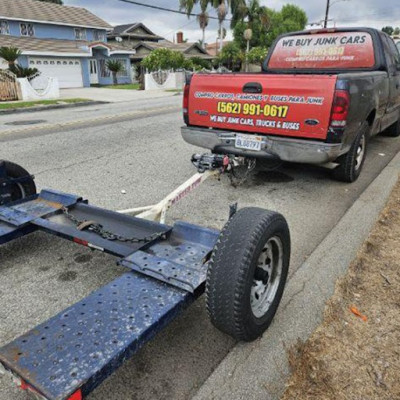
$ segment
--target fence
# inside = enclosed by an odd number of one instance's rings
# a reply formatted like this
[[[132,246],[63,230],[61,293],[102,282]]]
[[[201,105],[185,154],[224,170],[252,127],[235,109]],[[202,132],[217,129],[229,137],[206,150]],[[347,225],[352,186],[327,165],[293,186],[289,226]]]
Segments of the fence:
[[[19,84],[15,75],[8,71],[4,70],[0,70],[0,101],[6,101],[19,100],[21,97],[21,93]]]
[[[164,90],[169,89],[176,89],[178,90],[183,89],[184,83],[185,71],[177,71],[179,72],[169,71],[160,70],[149,73],[145,73],[145,90],[151,90],[160,89]]]

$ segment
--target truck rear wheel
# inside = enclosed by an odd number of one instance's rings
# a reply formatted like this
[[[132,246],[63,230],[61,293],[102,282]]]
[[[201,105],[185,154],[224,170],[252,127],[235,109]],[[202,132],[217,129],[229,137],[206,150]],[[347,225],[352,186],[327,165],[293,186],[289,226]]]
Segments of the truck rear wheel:
[[[399,120],[394,124],[388,128],[384,131],[382,133],[383,136],[394,137],[399,137],[400,135],[400,117]]]
[[[213,252],[208,270],[206,284],[206,300],[208,313],[213,324],[221,331],[228,334],[237,340],[250,341],[260,336],[269,326],[276,312],[283,293],[287,278],[290,259],[290,235],[288,225],[284,217],[278,213],[257,208],[244,208],[237,212],[228,222],[222,231]]]
[[[369,126],[367,122],[365,122],[359,132],[348,153],[344,154],[335,161],[340,165],[333,170],[333,177],[337,180],[345,182],[351,183],[357,180],[360,174],[365,161],[367,150]]]
[[[27,171],[19,165],[5,160],[0,160],[0,170],[3,166],[5,172],[6,178],[18,179],[19,178],[27,178],[20,182],[17,182],[6,187],[6,193],[0,193],[0,204],[17,201],[36,194],[36,187],[35,183],[33,179]]]

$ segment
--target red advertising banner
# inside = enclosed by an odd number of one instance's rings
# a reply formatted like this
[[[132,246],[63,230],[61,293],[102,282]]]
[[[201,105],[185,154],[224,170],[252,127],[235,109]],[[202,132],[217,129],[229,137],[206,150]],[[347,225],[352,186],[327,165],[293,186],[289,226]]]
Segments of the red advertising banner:
[[[332,69],[369,68],[375,66],[375,60],[372,36],[365,32],[342,32],[340,33],[320,33],[285,37],[279,40],[269,61],[268,69]]]

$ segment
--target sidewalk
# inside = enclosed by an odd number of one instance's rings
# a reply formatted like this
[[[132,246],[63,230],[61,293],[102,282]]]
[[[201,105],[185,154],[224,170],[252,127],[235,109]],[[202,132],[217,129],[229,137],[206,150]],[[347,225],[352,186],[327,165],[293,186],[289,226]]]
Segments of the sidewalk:
[[[335,227],[308,259],[296,272],[288,283],[280,308],[269,330],[257,341],[247,344],[239,343],[228,355],[209,378],[194,397],[195,400],[224,399],[230,400],[249,399],[254,400],[279,399],[285,388],[286,382],[290,375],[288,360],[288,350],[300,340],[305,341],[321,322],[325,303],[333,294],[336,280],[345,273],[371,229],[384,206],[398,178],[400,170],[400,152],[357,200]]]
[[[135,90],[113,89],[92,87],[90,88],[84,88],[62,89],[60,90],[61,98],[83,98],[95,101],[104,101],[113,103],[134,101],[137,100],[145,100],[168,97],[174,94],[163,90],[155,90],[147,91]]]

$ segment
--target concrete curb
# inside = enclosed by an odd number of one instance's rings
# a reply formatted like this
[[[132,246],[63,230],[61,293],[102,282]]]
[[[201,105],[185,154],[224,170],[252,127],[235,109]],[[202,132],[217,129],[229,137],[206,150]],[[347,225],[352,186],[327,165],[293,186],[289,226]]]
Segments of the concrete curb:
[[[258,341],[248,344],[238,343],[194,396],[193,400],[226,399],[232,400],[247,399],[258,400],[279,399],[284,391],[286,382],[289,376],[289,369],[287,359],[287,350],[299,339],[306,340],[321,322],[326,301],[331,297],[334,291],[336,280],[345,273],[369,233],[386,202],[398,178],[400,170],[400,152],[361,195],[327,236],[297,271],[288,283],[282,302],[274,321],[266,333]]]
[[[106,101],[86,101],[84,102],[75,103],[61,104],[53,104],[46,106],[47,105],[22,108],[11,109],[7,110],[0,110],[0,116],[2,115],[15,114],[33,112],[53,110],[54,109],[73,108],[87,106],[103,104],[110,104]]]

